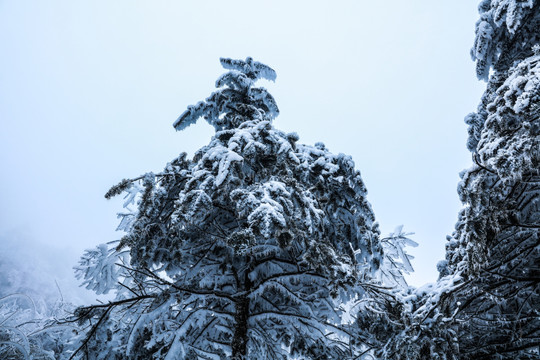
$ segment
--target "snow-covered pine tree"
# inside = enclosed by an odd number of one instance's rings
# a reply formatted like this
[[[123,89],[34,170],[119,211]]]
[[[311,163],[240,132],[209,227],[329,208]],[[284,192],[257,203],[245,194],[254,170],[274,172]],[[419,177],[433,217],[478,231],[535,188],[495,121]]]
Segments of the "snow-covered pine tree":
[[[540,45],[540,5],[538,1],[498,0],[484,0],[479,5],[480,18],[476,25],[476,38],[471,54],[477,65],[477,77],[487,80],[487,87],[477,112],[467,116],[465,121],[469,126],[468,148],[472,153],[473,167],[462,172],[458,191],[464,206],[460,213],[453,236],[449,236],[446,246],[446,259],[438,264],[440,279],[436,282],[397,297],[397,301],[405,310],[400,314],[385,313],[385,330],[389,339],[378,353],[381,359],[540,359]]]
[[[465,119],[469,127],[468,147],[472,154],[474,166],[462,172],[458,192],[465,206],[459,216],[455,232],[447,244],[447,258],[441,265],[441,276],[461,276],[463,285],[453,295],[448,307],[454,307],[461,358],[533,359],[538,359],[540,342],[540,7],[539,1],[493,0],[482,1],[479,7],[480,17],[476,27],[476,39],[472,54],[477,63],[477,75],[487,80],[487,87],[477,112],[469,115]]]
[[[360,174],[349,156],[330,153],[321,142],[313,146],[298,144],[298,135],[275,130],[271,121],[279,112],[273,97],[263,88],[253,86],[258,79],[275,80],[276,74],[270,67],[248,58],[243,60],[221,59],[221,64],[228,71],[216,81],[217,91],[182,114],[173,125],[179,131],[203,118],[217,130],[208,146],[201,148],[191,160],[184,153],[169,163],[162,172],[123,181],[108,192],[106,198],[126,192],[128,213],[122,214],[120,228],[128,232],[115,248],[105,245],[87,253],[77,270],[87,286],[99,292],[116,291],[116,299],[110,303],[81,307],[76,314],[80,322],[88,326],[71,356],[101,359],[222,359],[226,358],[247,359],[333,359],[354,357],[369,346],[348,331],[348,327],[342,323],[343,303],[373,297],[381,292],[379,271],[381,264],[387,268],[387,278],[400,283],[398,255],[385,258],[379,234]],[[403,236],[396,234],[395,246],[402,246]]]

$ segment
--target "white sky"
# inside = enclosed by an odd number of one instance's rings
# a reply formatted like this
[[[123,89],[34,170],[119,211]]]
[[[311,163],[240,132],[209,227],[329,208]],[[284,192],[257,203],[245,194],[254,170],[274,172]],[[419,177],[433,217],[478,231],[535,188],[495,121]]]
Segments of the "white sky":
[[[248,55],[276,69],[278,76],[275,84],[264,84],[275,97],[282,114],[274,121],[277,128],[298,133],[302,143],[324,142],[332,152],[351,154],[364,179],[377,218],[386,234],[402,223],[420,245],[412,251],[416,273],[408,279],[415,286],[437,279],[435,264],[444,257],[445,235],[452,233],[460,205],[456,191],[459,171],[469,166],[471,160],[465,146],[466,132],[463,116],[475,110],[485,84],[477,81],[469,55],[477,16],[476,1],[465,0],[447,1],[196,1],[44,1],[0,0],[0,167],[0,238],[12,253],[24,254],[39,247],[38,258],[55,265],[45,269],[58,278],[67,277],[83,249],[118,238],[116,212],[121,211],[121,199],[106,201],[102,195],[121,179],[160,169],[182,151],[192,152],[208,142],[213,131],[204,122],[177,134],[171,124],[187,106],[207,97],[213,89],[215,79],[222,73],[218,57],[244,58]]]

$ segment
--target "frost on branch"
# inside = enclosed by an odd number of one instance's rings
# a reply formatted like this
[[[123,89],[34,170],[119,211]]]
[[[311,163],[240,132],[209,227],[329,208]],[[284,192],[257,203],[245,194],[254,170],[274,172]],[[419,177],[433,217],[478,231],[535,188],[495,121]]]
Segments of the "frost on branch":
[[[415,233],[407,233],[403,231],[403,225],[396,227],[393,233],[391,233],[386,237],[381,240],[385,255],[384,259],[385,265],[381,269],[380,274],[382,283],[389,286],[395,286],[399,284],[399,287],[408,287],[403,277],[403,274],[411,274],[414,270],[410,261],[415,258],[411,255],[406,253],[406,246],[417,247],[419,244],[407,237]]]
[[[83,279],[82,286],[99,294],[106,294],[111,290],[117,288],[122,272],[122,268],[117,265],[117,263],[125,263],[127,259],[127,254],[119,252],[113,248],[111,250],[107,244],[101,244],[94,249],[87,249],[79,261],[79,265],[75,268],[75,272],[77,279]]]
[[[540,41],[537,31],[539,24],[539,3],[534,0],[482,0],[479,6],[480,19],[476,22],[476,38],[471,53],[471,57],[477,64],[476,69],[478,78],[488,80],[492,68],[499,71],[504,70],[511,66],[516,59],[516,55],[522,53],[530,55],[532,46]]]

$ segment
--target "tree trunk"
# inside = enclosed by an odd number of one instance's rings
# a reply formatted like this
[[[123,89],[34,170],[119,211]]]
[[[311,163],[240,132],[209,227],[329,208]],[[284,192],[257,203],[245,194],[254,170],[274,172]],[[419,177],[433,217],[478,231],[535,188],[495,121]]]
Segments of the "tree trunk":
[[[236,311],[235,320],[236,324],[235,331],[232,342],[232,359],[238,360],[245,359],[246,354],[247,350],[247,340],[248,342],[247,334],[248,326],[247,324],[249,312],[249,299],[244,295],[236,304]]]

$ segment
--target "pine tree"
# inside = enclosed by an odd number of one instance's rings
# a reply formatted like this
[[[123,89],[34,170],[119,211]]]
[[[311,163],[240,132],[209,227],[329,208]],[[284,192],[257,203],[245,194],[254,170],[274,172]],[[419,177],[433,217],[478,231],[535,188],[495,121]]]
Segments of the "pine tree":
[[[386,312],[387,341],[377,354],[382,359],[538,359],[540,354],[540,101],[540,4],[535,1],[497,0],[484,0],[479,5],[480,18],[476,25],[476,38],[471,54],[477,65],[477,77],[487,80],[487,88],[476,113],[468,115],[464,120],[469,126],[468,149],[472,152],[473,167],[462,172],[458,192],[464,207],[460,212],[455,232],[447,238],[446,259],[438,263],[440,277],[437,282],[398,296],[394,302],[404,309],[401,313]]]
[[[126,209],[118,229],[128,232],[117,245],[105,244],[85,254],[77,271],[87,287],[101,293],[116,291],[116,298],[113,302],[79,308],[75,317],[87,327],[71,357],[89,356],[98,359],[196,359],[275,359],[284,358],[331,359],[352,357],[369,347],[366,336],[353,334],[350,326],[343,323],[344,303],[379,298],[383,282],[403,283],[401,271],[409,270],[409,261],[402,248],[407,241],[400,228],[392,239],[382,243],[360,174],[349,156],[330,153],[322,143],[311,146],[299,144],[296,132],[287,134],[274,128],[271,121],[280,113],[273,98],[265,88],[253,86],[258,79],[274,81],[277,75],[270,67],[249,58],[242,60],[221,59],[221,65],[229,71],[216,80],[217,91],[182,114],[173,126],[181,131],[202,117],[217,130],[211,141],[190,159],[184,153],[166,165],[162,172],[124,180],[105,194],[107,198],[126,192]],[[395,247],[386,257],[383,247]]]
[[[472,54],[477,63],[477,74],[488,81],[486,91],[476,113],[471,114],[465,119],[469,127],[468,145],[475,165],[462,173],[458,192],[465,206],[460,214],[455,232],[447,244],[447,259],[441,269],[443,275],[462,277],[463,286],[453,296],[449,306],[456,307],[455,318],[459,324],[459,341],[461,358],[537,359],[539,355],[540,337],[540,88],[540,4],[535,1],[483,1],[480,5],[480,18],[476,27],[476,39]]]

